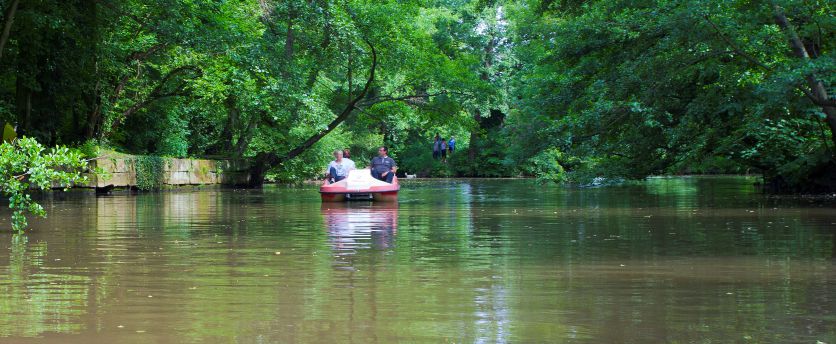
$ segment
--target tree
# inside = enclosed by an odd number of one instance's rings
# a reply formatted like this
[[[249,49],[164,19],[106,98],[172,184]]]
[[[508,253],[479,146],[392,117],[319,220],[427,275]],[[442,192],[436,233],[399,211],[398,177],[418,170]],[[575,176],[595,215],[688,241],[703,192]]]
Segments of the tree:
[[[582,158],[583,162],[568,169],[589,171],[593,175],[607,175],[639,178],[652,174],[691,172],[738,172],[754,166],[769,175],[811,152],[825,150],[833,135],[832,129],[822,137],[821,127],[826,118],[826,95],[814,93],[819,84],[826,90],[833,81],[820,76],[833,75],[832,22],[832,9],[824,2],[785,1],[781,6],[792,9],[805,37],[798,39],[817,52],[808,60],[792,55],[790,25],[776,25],[775,5],[719,1],[654,2],[598,1],[583,3],[518,1],[512,9],[513,27],[521,62],[513,121],[522,126],[533,126],[538,134],[524,135],[520,140],[525,147],[540,147],[529,151],[531,155],[553,147]],[[539,145],[524,145],[536,136]],[[818,81],[810,83],[809,75],[815,75]],[[811,94],[816,105],[804,97]]]

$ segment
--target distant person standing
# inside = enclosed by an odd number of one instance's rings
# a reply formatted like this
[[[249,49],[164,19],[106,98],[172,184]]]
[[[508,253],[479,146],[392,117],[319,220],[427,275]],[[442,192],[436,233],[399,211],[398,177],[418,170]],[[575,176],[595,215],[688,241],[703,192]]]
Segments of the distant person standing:
[[[447,145],[448,147],[449,153],[451,153],[455,150],[455,146],[456,142],[454,137],[452,135]]]
[[[372,176],[377,179],[388,183],[392,183],[395,174],[397,170],[397,166],[394,160],[388,156],[388,150],[385,146],[381,146],[378,150],[379,156],[372,159],[370,164]]]
[[[441,142],[442,140],[438,134],[436,134],[433,144],[433,159],[438,159],[440,158],[441,150]]]
[[[446,162],[447,156],[447,152],[448,148],[447,141],[443,138],[441,138],[441,158],[442,162]]]
[[[347,159],[351,159],[350,152],[349,148],[345,148],[343,151],[343,157]]]

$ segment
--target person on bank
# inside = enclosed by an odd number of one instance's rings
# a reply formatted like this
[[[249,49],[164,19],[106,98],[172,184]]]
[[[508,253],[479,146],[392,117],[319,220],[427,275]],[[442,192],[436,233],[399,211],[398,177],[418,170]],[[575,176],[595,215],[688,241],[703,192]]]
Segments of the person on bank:
[[[438,159],[440,158],[441,142],[441,138],[439,134],[436,134],[433,144],[433,159],[437,160]]]
[[[347,158],[343,158],[343,150],[335,150],[333,154],[336,159],[330,163],[328,167],[328,172],[326,177],[331,183],[338,182],[346,178],[351,170],[355,170],[355,165],[353,161]]]
[[[381,146],[378,150],[379,156],[372,159],[370,164],[372,176],[377,179],[388,183],[392,183],[395,174],[397,170],[397,166],[394,160],[388,156],[388,150],[385,146]]]
[[[454,137],[452,135],[447,145],[448,147],[448,153],[453,153],[455,149],[455,146],[456,142]]]
[[[447,154],[448,148],[447,141],[443,138],[441,138],[441,149],[440,147],[441,161],[444,163],[446,163],[447,158]]]

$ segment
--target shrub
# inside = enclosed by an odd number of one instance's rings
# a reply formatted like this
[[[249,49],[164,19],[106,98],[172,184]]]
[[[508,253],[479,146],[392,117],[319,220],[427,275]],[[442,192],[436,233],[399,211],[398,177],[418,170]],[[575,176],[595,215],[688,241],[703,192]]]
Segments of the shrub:
[[[33,187],[41,190],[50,189],[55,182],[65,187],[65,191],[72,183],[83,182],[87,179],[81,176],[80,172],[87,167],[87,162],[79,151],[69,149],[65,147],[56,147],[48,150],[34,139],[25,137],[9,142],[3,142],[0,146],[0,190],[9,200],[9,206],[12,210],[11,224],[13,230],[22,231],[29,225],[25,213],[28,212],[45,218],[46,213],[42,206],[31,199],[30,191]]]

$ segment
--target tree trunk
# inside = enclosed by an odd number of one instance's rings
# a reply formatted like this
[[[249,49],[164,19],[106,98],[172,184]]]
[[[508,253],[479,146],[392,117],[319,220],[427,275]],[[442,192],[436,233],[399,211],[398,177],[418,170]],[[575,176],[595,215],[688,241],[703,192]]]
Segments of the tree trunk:
[[[836,148],[836,106],[832,106],[832,101],[827,93],[827,89],[822,81],[817,78],[816,75],[811,73],[805,76],[806,82],[811,92],[804,92],[814,103],[821,107],[826,116],[826,120],[831,132],[832,142]],[[795,29],[793,28],[780,5],[773,1],[772,4],[774,13],[775,21],[788,37],[794,55],[798,58],[805,60],[810,60],[810,55]]]
[[[16,88],[17,126],[17,132],[19,137],[26,135],[31,135],[31,116],[32,104],[31,100],[33,91],[23,82],[22,78],[19,77]]]
[[[81,18],[82,28],[82,32],[85,36],[83,48],[89,53],[86,63],[88,64],[84,69],[91,72],[90,76],[96,81],[89,84],[93,85],[93,89],[88,89],[83,95],[83,101],[86,103],[88,111],[86,117],[84,113],[76,114],[81,117],[77,124],[76,133],[82,138],[89,139],[94,138],[100,118],[101,104],[101,82],[98,71],[98,20],[97,5],[95,1],[84,1],[82,5],[83,14]]]
[[[295,38],[293,28],[293,22],[295,18],[295,12],[292,8],[288,14],[286,25],[287,26],[284,47],[284,67],[282,71],[282,75],[286,78],[290,78],[291,72],[293,69],[293,62],[294,44]]]
[[[221,134],[223,141],[221,144],[220,153],[229,153],[233,146],[233,138],[237,124],[239,111],[236,102],[236,97],[231,94],[226,97],[225,104],[227,111],[227,122]]]
[[[16,83],[16,88],[15,105],[18,137],[22,137],[23,135],[32,136],[31,128],[32,112],[32,84],[36,83],[36,79],[38,74],[38,64],[39,58],[36,50],[33,46],[40,43],[33,40],[21,40],[18,45],[17,64],[15,69]],[[22,16],[18,31],[23,35],[28,36],[35,30],[34,25],[29,16]],[[26,6],[31,4],[24,3],[22,8],[26,10]]]
[[[484,54],[483,69],[480,75],[480,79],[486,82],[490,82],[490,68],[492,67],[495,56],[495,51],[498,44],[498,39],[493,33],[484,49]],[[478,139],[481,128],[482,117],[480,112],[476,110],[473,116],[476,126],[470,133],[470,140],[468,150],[468,155],[469,161],[472,165],[476,158],[476,143]],[[475,173],[475,171],[471,171],[471,173]]]
[[[0,37],[0,60],[2,59],[4,48],[9,38],[12,25],[14,21],[15,14],[18,8],[19,0],[14,0],[6,12],[4,18],[5,21],[3,27],[2,35]]]
[[[471,164],[476,160],[476,152],[477,148],[476,145],[478,138],[479,132],[481,128],[481,116],[477,109],[474,113],[473,118],[476,124],[476,128],[470,130],[470,134],[468,150],[468,159]],[[470,171],[471,174],[475,171]]]
[[[253,136],[256,125],[261,119],[261,113],[256,113],[255,118],[251,118],[247,125],[246,129],[240,134],[235,146],[234,151],[235,156],[242,156],[246,150],[249,143]]]
[[[825,107],[824,110],[827,116],[827,122],[831,132],[832,143],[834,144],[834,147],[836,147],[836,108],[832,107]]]
[[[85,134],[85,138],[89,140],[98,137],[100,125],[99,126],[101,115],[101,97],[97,93],[96,101],[96,105],[94,109],[91,113],[88,118],[87,126]]]
[[[288,64],[292,61],[294,48],[294,41],[295,39],[293,29],[293,23],[294,15],[290,13],[287,22],[287,30],[284,49],[284,55],[285,59]]]

